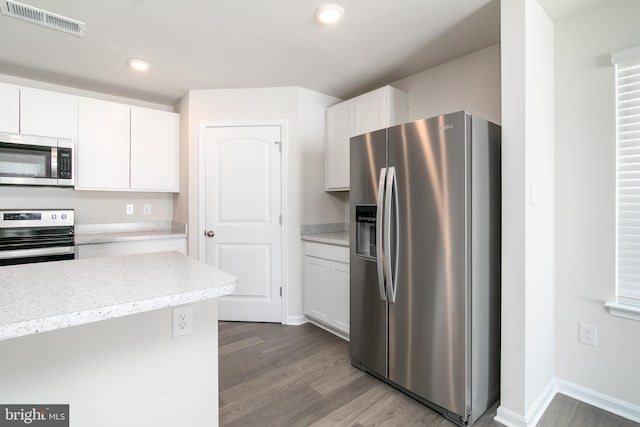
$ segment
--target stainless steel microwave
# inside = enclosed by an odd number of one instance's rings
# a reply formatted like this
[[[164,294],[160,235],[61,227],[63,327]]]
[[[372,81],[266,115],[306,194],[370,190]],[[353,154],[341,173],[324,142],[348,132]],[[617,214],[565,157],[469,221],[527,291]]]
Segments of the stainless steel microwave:
[[[73,162],[73,140],[1,133],[0,133],[0,184],[51,186],[58,186],[65,187],[74,185]]]

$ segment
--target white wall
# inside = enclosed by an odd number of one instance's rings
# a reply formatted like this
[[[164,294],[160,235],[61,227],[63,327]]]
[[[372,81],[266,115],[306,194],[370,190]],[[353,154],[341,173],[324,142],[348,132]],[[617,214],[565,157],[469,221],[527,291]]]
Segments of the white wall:
[[[0,81],[5,83],[59,92],[73,95],[94,98],[119,103],[129,104],[148,108],[166,111],[174,111],[171,106],[143,101],[131,98],[122,97],[100,92],[91,91],[34,80],[4,74],[0,74]]]
[[[162,193],[114,192],[76,191],[72,189],[49,187],[31,187],[1,186],[0,191],[0,209],[42,209],[46,208],[57,209],[75,209],[75,224],[127,223],[140,222],[173,221],[173,194]],[[126,206],[129,202],[134,204],[134,215],[126,215]],[[151,204],[151,215],[143,215],[143,204]]]
[[[0,401],[4,404],[42,404],[53,403],[70,405],[70,426],[110,427],[115,426],[129,427],[140,426],[173,427],[178,426],[210,427],[218,425],[218,347],[217,300],[194,303],[194,325],[193,334],[172,338],[172,308],[164,309],[12,339],[0,341]]]
[[[501,123],[501,74],[500,45],[497,44],[422,71],[389,84],[406,92],[409,106],[409,121],[432,117],[446,113],[464,110],[478,115],[497,124]],[[344,200],[344,219],[336,222],[348,222],[349,212],[349,192],[334,192],[335,197],[339,200]]]
[[[554,24],[536,0],[528,0],[526,4],[526,62],[525,79],[526,83],[525,122],[525,199],[526,242],[525,251],[526,327],[525,331],[526,365],[525,408],[531,409],[554,377],[554,337],[555,323],[554,314],[555,292],[555,168],[554,107]]]
[[[595,8],[556,23],[556,157],[557,179],[556,222],[557,226],[556,353],[556,374],[559,378],[636,405],[640,405],[640,366],[640,322],[613,317],[604,309],[603,304],[614,299],[615,247],[615,104],[614,69],[609,60],[609,53],[628,46],[640,44],[640,3],[636,0],[610,0]],[[578,324],[581,320],[598,326],[597,348],[578,343]]]
[[[440,114],[463,110],[476,114],[495,123],[501,124],[501,110],[500,45],[494,45],[437,66],[433,67],[390,84],[408,93],[409,107],[409,120],[415,120],[436,116]]]
[[[323,150],[324,146],[324,112],[327,106],[340,100],[301,88],[289,87],[284,88],[231,89],[213,90],[193,90],[188,93],[189,132],[187,140],[182,140],[181,145],[188,145],[188,182],[187,197],[181,193],[176,208],[176,212],[186,212],[185,203],[188,208],[189,230],[189,255],[197,258],[200,232],[198,222],[198,172],[199,126],[201,121],[216,121],[287,120],[288,133],[284,167],[288,178],[288,192],[282,196],[286,204],[283,212],[289,253],[284,255],[288,266],[284,272],[287,304],[285,322],[302,321],[302,245],[300,239],[300,224],[344,222],[342,207],[339,197],[324,192]]]
[[[188,143],[190,132],[189,97],[188,93],[176,104],[175,109],[180,115],[180,189],[179,193],[175,195],[174,202],[174,221],[185,224],[189,224],[189,177],[190,148]]]
[[[1,186],[0,191],[0,209],[18,209],[31,208],[35,209],[50,208],[72,208],[76,210],[76,224],[114,223],[171,221],[173,217],[173,194],[165,193],[111,192],[80,191],[56,188]],[[1,82],[83,96],[168,111],[173,111],[173,107],[94,92],[6,75],[0,75]],[[142,204],[152,204],[152,214],[142,216]],[[135,215],[126,215],[125,205],[129,203],[134,203]]]
[[[502,56],[502,196],[503,200],[502,221],[502,322],[501,403],[497,417],[502,421],[525,423],[534,422],[537,401],[552,382],[554,371],[554,181],[554,160],[553,23],[535,0],[503,0],[501,12]],[[535,194],[530,194],[530,190],[535,187]]]
[[[338,99],[305,89],[301,89],[298,96],[299,108],[298,115],[300,127],[300,136],[302,150],[296,154],[297,161],[292,162],[290,171],[295,171],[294,176],[298,177],[300,186],[296,193],[300,195],[300,224],[314,224],[348,222],[344,215],[345,205],[348,205],[348,192],[324,192],[325,165],[324,161],[325,151],[324,141],[325,137],[325,114],[327,106],[337,103]]]
[[[524,3],[520,4],[507,0],[503,0],[501,8],[502,142],[502,306],[501,349],[501,408],[506,408],[517,414],[524,414],[525,410],[524,398],[525,376],[525,344],[524,340],[525,324],[525,289],[524,285],[525,265],[525,126],[525,83],[524,79],[525,63]]]

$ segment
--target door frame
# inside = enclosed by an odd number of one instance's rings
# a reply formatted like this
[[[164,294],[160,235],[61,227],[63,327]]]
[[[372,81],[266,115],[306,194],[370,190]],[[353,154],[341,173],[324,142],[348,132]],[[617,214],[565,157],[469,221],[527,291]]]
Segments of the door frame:
[[[289,246],[287,238],[289,233],[289,215],[284,214],[288,211],[288,121],[284,119],[268,120],[223,120],[219,121],[201,120],[199,124],[198,169],[198,259],[202,262],[206,262],[204,229],[206,215],[205,202],[205,169],[206,165],[205,150],[206,139],[205,134],[207,127],[244,127],[281,126],[281,149],[282,153],[280,166],[281,182],[281,213],[282,217],[281,238],[282,247],[281,266],[282,287],[281,310],[281,324],[285,324],[288,317],[288,290],[289,274],[288,270],[289,256]]]

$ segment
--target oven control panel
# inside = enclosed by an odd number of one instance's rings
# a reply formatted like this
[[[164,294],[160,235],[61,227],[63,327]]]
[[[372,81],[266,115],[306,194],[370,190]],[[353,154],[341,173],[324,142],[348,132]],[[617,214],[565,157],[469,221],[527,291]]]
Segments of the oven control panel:
[[[65,226],[74,226],[74,210],[11,210],[9,211],[0,211],[0,228],[36,227]]]

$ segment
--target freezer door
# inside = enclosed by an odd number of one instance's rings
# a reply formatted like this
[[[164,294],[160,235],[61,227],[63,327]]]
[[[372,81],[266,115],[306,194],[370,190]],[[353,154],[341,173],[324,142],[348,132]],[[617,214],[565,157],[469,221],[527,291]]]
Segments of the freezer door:
[[[389,168],[395,167],[397,196],[398,231],[392,238],[391,246],[395,248],[398,264],[395,303],[389,303],[389,379],[406,389],[439,406],[463,417],[470,412],[470,390],[467,374],[469,370],[468,347],[467,285],[469,176],[468,116],[462,112],[389,128],[388,157]]]
[[[372,225],[370,221],[365,223],[366,217],[357,222],[356,213],[376,219],[378,211],[377,204],[379,193],[380,172],[386,168],[386,129],[351,138],[350,147],[350,243],[350,341],[351,357],[356,364],[386,378],[387,372],[387,303],[381,297],[378,276],[378,253],[381,242],[377,242],[379,221]],[[360,242],[361,249],[357,252],[357,242]],[[358,236],[357,231],[368,233]]]

